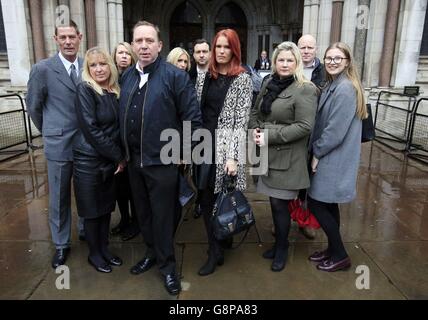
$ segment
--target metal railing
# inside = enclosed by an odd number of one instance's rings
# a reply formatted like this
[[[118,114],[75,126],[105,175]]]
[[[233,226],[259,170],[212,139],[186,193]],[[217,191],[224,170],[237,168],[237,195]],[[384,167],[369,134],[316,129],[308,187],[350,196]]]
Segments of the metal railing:
[[[406,151],[409,146],[409,137],[411,129],[416,99],[415,97],[393,92],[385,91],[381,91],[378,96],[374,120],[374,124],[376,131],[376,140],[381,143],[399,151]],[[391,95],[400,98],[404,98],[400,106],[399,100],[394,104],[384,102],[389,99]],[[386,94],[389,97],[385,97]]]
[[[27,114],[23,98],[17,93],[9,94],[0,95],[0,99],[4,99],[8,98],[12,101],[10,98],[17,98],[19,103],[16,109],[0,112],[0,161],[6,160],[13,157],[20,155],[27,152],[31,149],[37,148],[32,142],[34,138],[40,136],[40,134]]]
[[[30,146],[30,143],[28,137],[27,122],[26,118],[25,113],[24,103],[22,97],[18,94],[8,94],[4,95],[0,95],[0,98],[10,98],[15,97],[19,99],[20,105],[20,109],[12,110],[10,111],[0,112],[0,154],[10,154],[11,156],[5,159],[22,154],[26,152]],[[12,148],[21,144],[25,144],[25,148]]]
[[[423,114],[418,112],[421,105],[423,101],[428,101],[428,98],[422,98],[418,100],[418,101],[414,109],[412,125],[410,131],[409,137],[409,141],[407,151],[408,156],[421,161],[428,163],[428,114]]]

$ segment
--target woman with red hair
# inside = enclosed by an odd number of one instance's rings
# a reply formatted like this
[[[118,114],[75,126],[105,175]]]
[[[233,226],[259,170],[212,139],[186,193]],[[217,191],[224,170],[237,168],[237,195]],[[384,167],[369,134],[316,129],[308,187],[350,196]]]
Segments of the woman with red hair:
[[[246,132],[251,106],[253,89],[250,76],[241,65],[241,48],[239,38],[236,32],[231,29],[225,29],[218,32],[213,40],[208,73],[198,75],[196,87],[203,120],[203,127],[210,131],[214,147],[212,151],[212,157],[210,163],[204,163],[198,167],[197,182],[200,193],[200,205],[207,233],[209,246],[208,255],[208,260],[201,268],[197,274],[204,276],[213,273],[217,265],[223,264],[224,258],[223,250],[219,242],[215,239],[210,219],[217,194],[221,191],[224,177],[227,175],[236,177],[236,189],[245,191],[246,185],[245,165],[246,155],[245,150]]]

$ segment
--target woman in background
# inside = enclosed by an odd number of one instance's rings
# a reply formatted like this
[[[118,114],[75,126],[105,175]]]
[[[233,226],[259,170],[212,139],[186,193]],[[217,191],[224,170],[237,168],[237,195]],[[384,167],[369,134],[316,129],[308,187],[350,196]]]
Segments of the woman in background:
[[[125,167],[124,171],[115,175],[115,181],[117,202],[121,218],[119,223],[111,230],[111,235],[120,235],[122,240],[123,241],[127,241],[138,235],[140,231],[135,212],[135,208],[132,196],[127,167]],[[136,63],[137,58],[129,43],[120,41],[113,51],[112,56],[119,73],[119,79],[121,75],[127,68]]]
[[[168,55],[166,59],[166,61],[178,67],[178,68],[183,70],[189,72],[191,67],[190,56],[186,50],[180,47],[175,47],[177,48],[172,49]]]

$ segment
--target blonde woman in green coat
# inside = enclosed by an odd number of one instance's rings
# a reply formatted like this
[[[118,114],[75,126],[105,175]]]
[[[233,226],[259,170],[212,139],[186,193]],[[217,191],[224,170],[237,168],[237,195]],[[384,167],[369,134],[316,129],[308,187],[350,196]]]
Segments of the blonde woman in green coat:
[[[309,176],[307,168],[307,153],[308,140],[314,123],[317,103],[317,89],[311,82],[304,77],[302,59],[298,48],[293,42],[283,42],[275,50],[272,58],[273,64],[272,69],[273,73],[264,84],[258,97],[250,118],[249,126],[253,131],[254,142],[259,146],[268,145],[268,172],[258,180],[257,188],[258,192],[269,196],[275,231],[275,245],[263,254],[264,259],[273,259],[271,271],[281,271],[285,266],[288,255],[288,237],[291,221],[288,206],[289,201],[297,198],[299,190],[309,187]]]

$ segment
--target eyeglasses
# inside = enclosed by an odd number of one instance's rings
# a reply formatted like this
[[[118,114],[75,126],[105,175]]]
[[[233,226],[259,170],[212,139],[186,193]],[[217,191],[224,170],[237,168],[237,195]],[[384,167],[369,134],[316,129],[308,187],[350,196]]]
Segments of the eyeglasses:
[[[341,60],[345,60],[349,58],[339,57],[327,57],[323,59],[326,64],[329,64],[333,62],[336,64],[339,64],[343,61]]]

